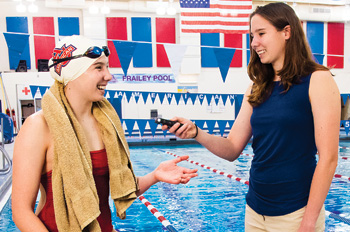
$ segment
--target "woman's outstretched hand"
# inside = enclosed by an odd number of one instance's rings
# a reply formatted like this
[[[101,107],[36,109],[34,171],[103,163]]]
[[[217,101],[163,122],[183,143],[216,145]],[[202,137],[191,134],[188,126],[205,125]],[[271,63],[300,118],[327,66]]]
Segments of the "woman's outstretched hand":
[[[162,130],[169,130],[169,132],[174,134],[178,137],[182,139],[189,139],[194,138],[197,134],[197,129],[195,124],[191,121],[187,119],[179,117],[175,117],[170,120],[179,122],[170,128],[169,129],[167,125],[163,125],[162,128]],[[180,126],[180,123],[184,125]]]
[[[170,160],[163,162],[158,166],[154,172],[155,178],[159,181],[160,181],[172,184],[184,184],[188,183],[190,179],[197,176],[197,169],[190,169],[178,166],[176,165],[180,162],[188,159],[190,157],[186,155],[185,155],[172,160]]]

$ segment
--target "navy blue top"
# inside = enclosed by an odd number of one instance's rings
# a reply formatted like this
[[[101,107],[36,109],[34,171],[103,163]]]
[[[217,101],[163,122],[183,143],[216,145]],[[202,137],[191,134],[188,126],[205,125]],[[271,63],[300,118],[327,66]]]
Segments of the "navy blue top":
[[[267,100],[257,107],[253,107],[253,112],[250,120],[252,129],[253,139],[252,147],[254,154],[250,171],[249,186],[249,190],[246,197],[247,204],[255,211],[259,214],[270,216],[278,216],[288,214],[306,206],[308,199],[311,183],[316,164],[316,147],[314,133],[314,125],[313,116],[309,99],[309,86],[311,74],[309,76],[302,78],[301,83],[293,85],[286,93],[282,93],[284,89],[280,82],[274,82],[274,87],[271,95]]]

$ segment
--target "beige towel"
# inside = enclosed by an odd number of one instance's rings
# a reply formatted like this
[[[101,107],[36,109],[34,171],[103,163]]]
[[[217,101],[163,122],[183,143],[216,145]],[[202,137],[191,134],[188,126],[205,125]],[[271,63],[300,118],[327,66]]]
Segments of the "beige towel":
[[[54,140],[54,160],[52,178],[52,183],[54,202],[55,215],[56,221],[59,231],[81,231],[85,228],[89,231],[101,231],[97,219],[100,213],[99,208],[99,200],[92,172],[92,163],[89,148],[82,128],[76,118],[65,96],[63,88],[63,84],[56,81],[43,97],[42,102],[42,107],[44,115]],[[108,101],[105,99],[93,104],[93,114],[98,122],[102,137],[107,153],[110,176],[110,182],[111,196],[114,201],[117,211],[117,215],[123,220],[126,216],[125,211],[137,197],[135,193],[138,189],[135,177],[129,157],[129,150],[119,118],[114,109]]]

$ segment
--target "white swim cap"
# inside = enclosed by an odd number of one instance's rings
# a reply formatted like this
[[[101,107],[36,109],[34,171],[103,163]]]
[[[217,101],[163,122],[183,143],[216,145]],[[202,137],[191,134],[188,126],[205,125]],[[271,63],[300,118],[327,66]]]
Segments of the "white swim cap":
[[[97,59],[89,58],[85,56],[78,58],[74,59],[65,61],[54,66],[50,68],[50,72],[52,77],[65,85],[70,81],[74,80],[85,72]],[[54,63],[52,59],[60,59],[84,54],[90,47],[96,46],[95,42],[85,37],[75,35],[73,36],[66,37],[57,43],[53,51],[53,56],[49,61],[49,66]]]

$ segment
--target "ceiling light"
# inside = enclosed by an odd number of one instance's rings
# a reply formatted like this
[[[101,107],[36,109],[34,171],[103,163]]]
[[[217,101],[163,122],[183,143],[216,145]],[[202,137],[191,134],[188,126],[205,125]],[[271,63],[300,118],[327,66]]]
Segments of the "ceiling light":
[[[22,13],[26,12],[26,6],[21,3],[20,4],[16,6],[16,11],[20,13]]]
[[[99,10],[97,6],[95,5],[93,5],[89,7],[89,13],[92,14],[98,14]]]
[[[170,7],[168,8],[167,9],[167,14],[170,15],[176,15],[176,9],[174,7]]]
[[[33,3],[28,6],[28,11],[31,13],[37,13],[38,11],[38,6],[36,5],[32,2]]]
[[[156,14],[159,15],[165,15],[166,11],[167,10],[163,7],[158,7],[156,10]]]
[[[110,8],[108,6],[104,5],[105,6],[101,7],[101,13],[104,14],[109,14],[110,12]]]

